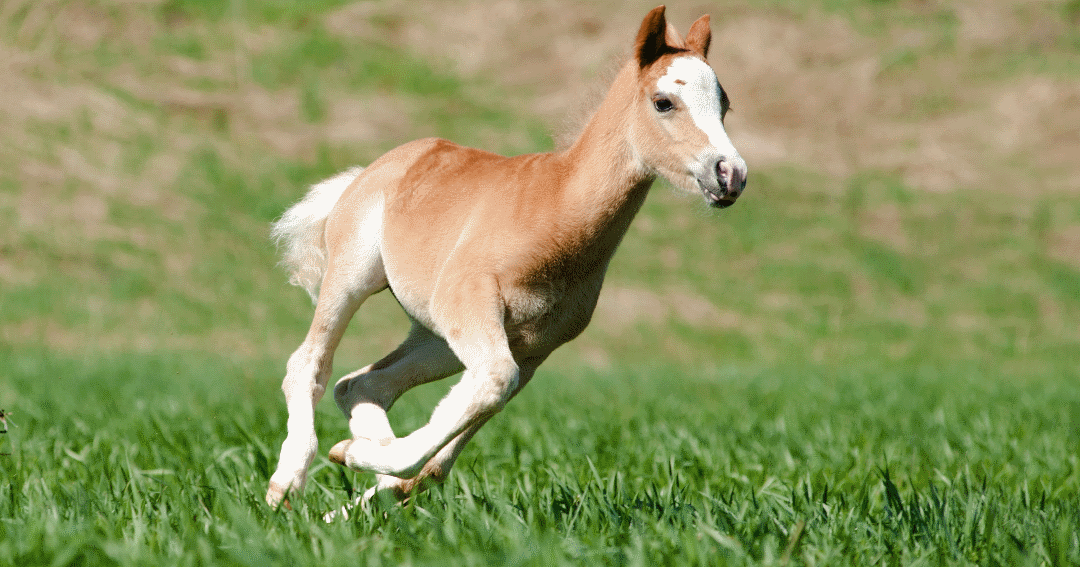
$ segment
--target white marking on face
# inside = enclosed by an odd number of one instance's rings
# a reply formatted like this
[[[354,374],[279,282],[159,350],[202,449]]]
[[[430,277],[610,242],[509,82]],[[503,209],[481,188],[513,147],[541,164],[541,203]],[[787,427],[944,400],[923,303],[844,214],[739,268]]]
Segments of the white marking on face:
[[[709,65],[697,57],[685,56],[674,59],[663,76],[657,81],[657,88],[662,92],[677,96],[684,104],[694,123],[707,136],[713,152],[706,151],[702,153],[716,152],[731,159],[740,158],[724,129],[721,113],[720,87],[716,75]]]

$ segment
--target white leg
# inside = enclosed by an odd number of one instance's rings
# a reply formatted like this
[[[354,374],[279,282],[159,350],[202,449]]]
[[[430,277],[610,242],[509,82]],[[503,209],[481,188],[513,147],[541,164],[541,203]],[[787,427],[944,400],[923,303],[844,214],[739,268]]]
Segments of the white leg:
[[[318,443],[314,428],[314,407],[321,398],[325,388],[328,371],[324,369],[325,364],[313,356],[312,349],[306,341],[290,358],[287,374],[282,386],[288,411],[287,436],[282,445],[277,467],[271,478],[266,499],[270,505],[277,506],[291,489],[301,489],[306,481],[306,472],[317,449]]]
[[[406,437],[381,442],[364,438],[341,442],[331,450],[331,458],[357,470],[364,470],[410,479],[420,473],[423,466],[445,446],[472,426],[482,422],[501,409],[518,387],[520,370],[510,351],[502,324],[503,309],[495,280],[477,280],[451,289],[451,293],[435,298],[434,304],[442,306],[443,312],[435,314],[449,346],[466,367],[463,378],[436,407],[428,423]]]
[[[287,423],[288,434],[282,445],[278,465],[270,480],[266,500],[272,506],[278,506],[289,491],[301,490],[305,484],[307,471],[317,450],[318,442],[314,427],[314,408],[324,393],[332,368],[333,355],[350,319],[362,302],[372,293],[383,287],[377,278],[356,278],[354,274],[338,274],[328,270],[310,330],[305,340],[289,359],[286,376],[282,386],[289,416]]]
[[[370,501],[376,494],[385,492],[399,500],[404,498],[414,491],[423,491],[433,483],[441,483],[445,481],[453,465],[468,442],[490,418],[490,416],[479,421],[460,434],[443,447],[440,451],[425,464],[416,476],[409,478],[401,478],[390,475],[378,475],[377,484],[366,491],[363,496],[363,501]]]
[[[370,471],[402,478],[410,478],[416,476],[424,465],[444,446],[474,423],[485,420],[502,408],[517,378],[516,366],[503,365],[495,371],[477,372],[467,371],[461,382],[453,387],[446,397],[437,406],[429,422],[406,437],[394,439],[385,444],[367,439],[359,439],[345,442],[349,445],[345,450],[344,463],[351,468]]]
[[[334,389],[335,400],[340,408],[350,420],[350,429],[354,439],[367,439],[383,445],[392,442],[396,437],[388,421],[387,413],[396,400],[406,391],[418,385],[441,379],[461,371],[464,367],[444,341],[419,324],[414,324],[409,336],[397,349],[379,361],[340,379]],[[331,458],[344,465],[343,455],[334,454]],[[377,482],[381,482],[384,475],[377,475]]]
[[[385,494],[396,500],[402,500],[414,493],[424,491],[434,483],[442,483],[447,478],[451,468],[465,446],[472,437],[489,419],[484,418],[457,436],[424,465],[419,474],[411,478],[405,479],[385,474],[376,474],[376,485],[371,487],[353,502],[324,515],[324,521],[331,522],[338,518],[349,519],[352,508],[366,505],[378,495]],[[341,442],[335,448],[344,447],[346,442]],[[338,455],[340,459],[344,459],[344,452]],[[344,464],[344,460],[336,460],[340,464]]]
[[[448,476],[452,467],[469,441],[489,419],[490,415],[475,423],[452,440],[424,465],[419,474],[411,478],[404,479],[389,475],[379,475],[378,484],[364,493],[363,500],[369,500],[379,493],[385,492],[400,500],[413,493],[425,490],[432,485],[444,482]],[[521,371],[518,386],[510,396],[516,395],[531,378],[543,358],[527,362]]]
[[[341,410],[350,420],[350,429],[354,438],[362,438],[386,444],[395,438],[386,414],[397,399],[407,390],[418,385],[441,379],[461,371],[464,367],[444,341],[419,324],[414,324],[409,336],[397,349],[379,361],[340,379],[334,389],[335,400]]]
[[[419,474],[412,478],[404,479],[390,475],[376,474],[377,483],[353,502],[339,509],[325,514],[323,520],[330,522],[340,517],[348,519],[352,508],[358,505],[365,505],[380,494],[385,494],[396,500],[402,500],[413,493],[425,490],[433,483],[442,483],[447,477],[451,468],[465,446],[472,437],[488,419],[484,419],[457,436],[424,465]],[[337,445],[342,446],[344,442]]]

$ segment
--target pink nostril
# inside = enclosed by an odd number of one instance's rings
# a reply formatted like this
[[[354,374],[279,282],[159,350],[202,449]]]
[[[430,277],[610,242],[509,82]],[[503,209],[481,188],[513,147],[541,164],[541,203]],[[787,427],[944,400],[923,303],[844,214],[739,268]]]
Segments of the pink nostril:
[[[733,170],[731,164],[725,159],[721,158],[718,162],[716,168],[718,181],[720,185],[725,187],[729,184]]]

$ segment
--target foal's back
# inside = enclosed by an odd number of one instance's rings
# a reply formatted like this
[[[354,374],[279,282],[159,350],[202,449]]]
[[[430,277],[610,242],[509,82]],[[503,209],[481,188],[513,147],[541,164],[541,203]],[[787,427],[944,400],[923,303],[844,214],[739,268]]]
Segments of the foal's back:
[[[576,234],[575,212],[562,194],[572,170],[562,154],[546,153],[505,157],[486,151],[464,147],[445,140],[431,138],[411,142],[388,152],[370,165],[349,187],[329,217],[326,236],[331,262],[335,254],[343,256],[354,253],[356,247],[376,246],[389,287],[411,316],[426,324],[431,323],[426,306],[439,287],[459,278],[488,274],[496,277],[505,288],[507,303],[530,303],[530,298],[514,297],[515,290],[549,296],[533,298],[549,304],[553,298],[549,281],[556,271],[572,269],[576,278],[586,275],[582,266],[565,266],[586,235]],[[534,306],[531,311],[548,311],[547,306]]]

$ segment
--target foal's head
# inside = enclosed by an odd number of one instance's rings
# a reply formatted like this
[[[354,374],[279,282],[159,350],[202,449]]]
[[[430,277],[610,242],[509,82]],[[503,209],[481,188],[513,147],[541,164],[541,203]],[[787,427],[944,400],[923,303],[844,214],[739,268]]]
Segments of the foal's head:
[[[706,61],[711,35],[708,16],[703,16],[693,24],[684,40],[665,20],[663,5],[651,11],[644,19],[636,40],[635,53],[638,75],[638,91],[634,97],[631,130],[635,150],[647,167],[654,169],[684,190],[702,193],[710,206],[722,208],[732,205],[744,189],[746,181],[746,164],[732,144],[725,131],[723,121],[729,106],[729,101],[714,72]]]

